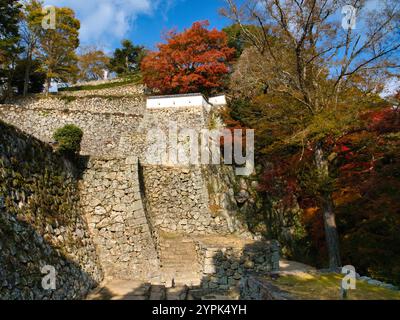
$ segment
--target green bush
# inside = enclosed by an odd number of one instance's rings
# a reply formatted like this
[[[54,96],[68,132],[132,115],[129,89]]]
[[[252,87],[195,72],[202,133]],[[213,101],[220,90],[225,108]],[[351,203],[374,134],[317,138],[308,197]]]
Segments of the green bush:
[[[83,131],[78,127],[74,125],[65,125],[64,127],[57,129],[53,136],[54,140],[58,143],[57,150],[61,153],[70,156],[74,156],[80,152],[80,147],[83,135]]]

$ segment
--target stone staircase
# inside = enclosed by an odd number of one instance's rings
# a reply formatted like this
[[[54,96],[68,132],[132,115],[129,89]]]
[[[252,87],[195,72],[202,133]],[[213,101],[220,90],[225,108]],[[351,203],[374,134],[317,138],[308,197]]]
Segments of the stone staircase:
[[[152,285],[152,284],[139,281],[117,280],[111,280],[105,282],[98,288],[88,295],[87,300],[164,300],[170,300],[174,301],[183,300],[191,300],[193,299],[189,293],[189,289],[187,286],[183,286],[171,288],[167,288],[162,285]]]
[[[132,301],[137,300],[166,301],[165,300],[173,301],[192,300],[239,300],[239,294],[235,293],[211,292],[209,290],[195,289],[190,289],[186,286],[178,286],[171,288],[167,288],[162,285],[154,285],[145,282],[130,280],[111,280],[103,283],[96,289],[91,292],[86,298],[86,300],[128,300]]]
[[[178,235],[164,234],[160,239],[160,254],[161,266],[162,282],[166,284],[168,287],[173,286],[187,286],[191,288],[200,286],[202,276],[201,267],[198,261],[195,244],[192,240]]]
[[[171,234],[161,233],[159,241],[160,269],[160,277],[151,283],[146,281],[134,280],[129,280],[107,279],[96,289],[88,295],[87,300],[193,300],[201,299],[202,296],[208,294],[208,292],[204,293],[201,289],[202,271],[198,259],[195,244],[193,240],[177,234]],[[193,289],[193,294],[190,293]]]
[[[226,247],[233,247],[240,250],[253,241],[240,239],[232,236],[210,236],[192,237],[176,234],[160,232],[158,242],[158,252],[160,260],[160,269],[159,276],[151,280],[127,280],[109,279],[105,281],[86,298],[90,300],[170,300],[174,301],[179,300],[239,300],[240,296],[240,292],[239,288],[230,288],[214,287],[208,286],[201,267],[196,249],[196,243],[214,250],[216,245],[222,249]]]

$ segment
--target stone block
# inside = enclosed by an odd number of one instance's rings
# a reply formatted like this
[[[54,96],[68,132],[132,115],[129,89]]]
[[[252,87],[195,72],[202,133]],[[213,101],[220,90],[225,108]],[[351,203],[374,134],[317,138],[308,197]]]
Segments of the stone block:
[[[135,211],[139,210],[143,210],[143,204],[141,200],[137,200],[139,201],[135,201],[132,206],[132,210]]]
[[[204,267],[204,271],[202,271],[206,274],[212,274],[216,273],[216,266],[213,264],[206,264]]]
[[[139,219],[145,217],[144,210],[138,210],[134,212],[134,217],[135,219]]]
[[[99,206],[98,205],[95,209],[94,214],[97,215],[105,215],[107,213],[105,209],[103,207]]]
[[[113,208],[114,211],[119,212],[125,212],[127,209],[126,205],[121,203],[122,204],[115,205]]]
[[[138,163],[138,159],[136,157],[130,156],[126,158],[125,163],[127,165],[136,165]]]

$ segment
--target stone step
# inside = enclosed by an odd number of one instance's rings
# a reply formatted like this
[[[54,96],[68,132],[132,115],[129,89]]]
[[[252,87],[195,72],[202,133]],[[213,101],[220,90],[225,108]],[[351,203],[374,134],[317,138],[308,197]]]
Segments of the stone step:
[[[160,265],[163,266],[181,266],[188,269],[195,269],[193,268],[200,266],[196,263],[193,263],[193,261],[182,261],[172,260],[168,261],[162,260],[161,261]]]
[[[177,238],[176,237],[172,239],[161,239],[160,254],[162,279],[171,286],[173,282],[176,286],[181,287],[184,285],[188,286],[192,288],[200,286],[202,277],[201,271],[201,267],[199,264],[195,245],[191,239]],[[175,300],[177,299],[177,294],[170,291],[168,299]]]
[[[192,248],[185,248],[177,249],[171,250],[173,249],[161,248],[162,252],[172,253],[177,254],[185,254],[189,253],[189,254],[193,255],[194,253]]]
[[[188,294],[189,288],[186,286],[179,286],[172,288],[168,288],[166,291],[166,300],[170,300],[174,301],[179,300],[186,300]]]
[[[171,268],[163,268],[161,269],[163,273],[172,274],[179,276],[180,275],[187,274],[194,275],[198,275],[202,273],[196,271],[196,270],[185,269]]]
[[[198,261],[188,260],[170,259],[161,259],[161,263],[159,263],[163,266],[167,265],[176,266],[180,266],[185,267],[190,269],[194,269],[194,268],[199,266],[200,265],[196,262]]]
[[[193,242],[183,242],[179,240],[175,241],[173,241],[168,243],[164,242],[160,242],[160,246],[163,247],[163,246],[166,247],[176,249],[182,248],[186,248],[194,245]]]
[[[189,260],[197,260],[197,257],[192,255],[191,251],[184,254],[180,254],[169,252],[161,252],[161,258],[177,258]]]
[[[112,280],[104,283],[100,289],[87,296],[89,300],[146,300],[149,295],[151,286],[150,284],[139,281],[116,280]]]
[[[166,259],[187,260],[193,261],[197,261],[197,257],[189,255],[190,254],[180,255],[176,254],[172,254],[168,253],[169,254],[161,254],[160,257]]]
[[[185,279],[174,279],[173,284],[174,282],[174,286],[182,286],[184,285],[191,288],[197,288],[201,286],[201,279],[183,278]],[[172,279],[166,279],[165,282],[168,283],[172,283]]]
[[[164,280],[172,280],[172,278],[175,282],[180,281],[187,280],[194,281],[201,280],[202,277],[201,277],[197,275],[190,274],[184,275],[177,275],[179,276],[172,274],[165,274],[163,277]]]
[[[192,272],[181,273],[171,272],[167,270],[163,273],[163,278],[173,278],[177,279],[188,278],[199,279],[203,276],[201,274]]]
[[[166,290],[165,286],[159,285],[153,285],[150,290],[150,295],[149,300],[165,300],[166,298]]]
[[[197,261],[193,260],[189,260],[171,259],[161,259],[161,263],[162,265],[169,264],[178,264],[184,266],[191,266],[193,269],[193,266],[197,266],[199,265]]]
[[[193,272],[183,272],[179,273],[170,271],[169,270],[165,270],[164,274],[163,272],[163,277],[166,278],[201,278],[202,276],[201,274]]]
[[[194,277],[198,277],[202,276],[202,274],[188,270],[184,270],[168,269],[162,269],[163,273],[164,274],[169,277],[182,277],[187,276]]]
[[[197,262],[197,261],[196,257],[188,257],[187,255],[185,256],[169,256],[171,255],[165,256],[161,255],[161,259],[169,261],[169,260],[176,261],[188,261]]]
[[[201,274],[200,270],[196,270],[189,268],[184,268],[177,266],[161,266],[163,267],[161,269],[162,273],[166,273],[177,274],[177,275],[182,274]]]
[[[162,270],[163,274],[173,275],[177,276],[188,275],[201,275],[201,273],[193,270],[185,270],[173,268],[163,268]]]
[[[163,253],[160,255],[161,259],[167,259],[184,260],[193,261],[197,261],[197,257],[193,256],[189,254],[181,255],[168,253],[168,254]]]

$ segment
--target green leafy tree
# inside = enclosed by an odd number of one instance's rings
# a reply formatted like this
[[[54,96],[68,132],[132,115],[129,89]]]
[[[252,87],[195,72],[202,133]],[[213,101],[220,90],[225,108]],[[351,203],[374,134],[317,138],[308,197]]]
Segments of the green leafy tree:
[[[15,73],[12,82],[12,86],[17,88],[18,95],[25,95],[28,93],[39,93],[43,92],[45,82],[46,78],[46,74],[42,72],[38,71],[41,67],[41,62],[37,60],[32,60],[28,61],[27,59],[21,59],[16,62]],[[28,83],[26,83],[26,70],[29,69]],[[29,64],[29,68],[26,66]]]
[[[46,91],[49,91],[51,80],[66,82],[75,82],[79,71],[77,65],[78,59],[76,54],[76,50],[79,45],[79,34],[80,24],[79,20],[75,18],[75,14],[73,10],[69,8],[56,8],[56,20],[55,29],[42,29],[39,38],[39,48],[37,56],[42,63],[41,71],[45,72],[46,76]]]
[[[92,47],[86,47],[81,50],[80,56],[79,54],[78,58],[79,62],[78,64],[79,68],[79,80],[84,81],[97,80],[103,77],[104,70],[108,69],[109,58],[102,50]]]
[[[28,0],[23,2],[22,13],[22,19],[20,25],[21,41],[21,45],[24,49],[25,59],[23,63],[25,67],[25,73],[24,78],[23,91],[21,92],[24,96],[28,93],[30,84],[30,76],[38,74],[36,69],[31,70],[33,66],[32,62],[36,51],[38,50],[40,34],[42,30],[42,20],[44,17],[42,10],[43,7],[41,2],[37,0]],[[39,68],[40,66],[37,60],[34,67]]]
[[[109,66],[111,70],[115,72],[120,76],[124,76],[132,74],[139,70],[141,61],[144,57],[145,53],[144,47],[140,46],[136,46],[129,40],[124,40],[120,43],[122,44],[122,48],[117,48],[114,52],[113,56],[110,60]]]
[[[18,25],[20,18],[20,9],[21,7],[18,1],[12,0],[0,0],[0,81],[1,91],[5,90],[6,94],[10,94],[11,88],[11,83],[16,60],[20,51],[19,44],[19,34]],[[3,88],[5,84],[7,88]]]
[[[228,39],[228,46],[235,49],[235,54],[238,59],[245,48],[249,47],[253,44],[248,41],[248,36],[245,34],[251,33],[255,34],[259,32],[257,26],[253,25],[240,26],[239,24],[233,24],[229,26],[222,29],[227,35]]]

